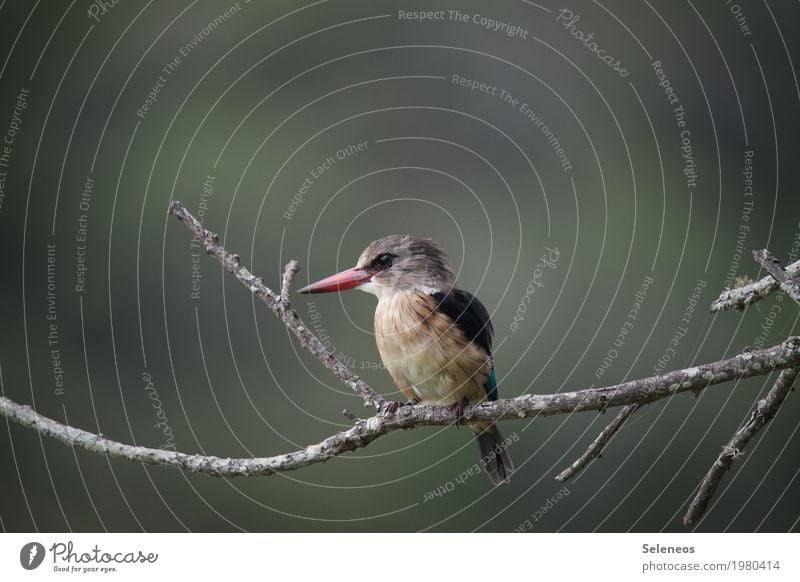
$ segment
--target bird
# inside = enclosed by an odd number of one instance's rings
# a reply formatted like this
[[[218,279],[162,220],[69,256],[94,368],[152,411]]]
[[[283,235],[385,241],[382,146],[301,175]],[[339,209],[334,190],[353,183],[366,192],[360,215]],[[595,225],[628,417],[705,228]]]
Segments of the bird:
[[[473,294],[457,288],[454,273],[440,243],[432,239],[403,234],[386,236],[370,243],[359,256],[355,266],[299,289],[301,295],[359,289],[376,296],[378,300],[374,315],[374,328],[377,347],[384,366],[408,402],[390,402],[386,412],[395,413],[400,406],[419,404],[450,406],[460,420],[466,405],[498,400],[498,393],[492,350],[493,328],[488,310]],[[479,447],[481,465],[495,486],[508,481],[514,469],[507,451],[507,446],[497,426],[490,422],[469,423]]]

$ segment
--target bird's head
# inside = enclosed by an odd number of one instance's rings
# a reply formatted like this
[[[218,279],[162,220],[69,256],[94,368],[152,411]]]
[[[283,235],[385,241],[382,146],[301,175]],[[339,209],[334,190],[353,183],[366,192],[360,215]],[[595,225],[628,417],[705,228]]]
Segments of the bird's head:
[[[371,293],[381,298],[399,291],[405,292],[422,291],[429,293],[448,291],[454,285],[454,275],[447,258],[439,243],[431,239],[417,237],[410,235],[391,235],[371,242],[361,254],[355,266],[300,289],[298,293],[321,293],[358,288]]]

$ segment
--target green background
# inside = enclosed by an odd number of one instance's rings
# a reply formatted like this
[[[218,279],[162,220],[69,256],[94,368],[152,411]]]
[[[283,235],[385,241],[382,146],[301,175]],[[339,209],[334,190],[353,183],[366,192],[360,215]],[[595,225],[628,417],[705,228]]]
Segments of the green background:
[[[796,72],[800,10],[796,2],[573,2],[568,8],[581,18],[566,29],[553,2],[246,2],[212,29],[204,29],[234,4],[223,2],[119,2],[101,14],[88,2],[8,2],[0,3],[0,133],[10,128],[19,90],[31,91],[10,155],[0,220],[0,366],[3,394],[53,418],[126,442],[157,448],[168,441],[156,423],[165,419],[178,450],[226,456],[264,456],[293,450],[349,426],[343,407],[366,416],[359,399],[327,372],[250,293],[205,255],[193,260],[189,232],[166,214],[170,200],[179,199],[194,213],[204,205],[204,223],[274,288],[288,259],[300,260],[302,285],[353,264],[364,245],[388,233],[407,232],[439,239],[451,257],[461,287],[477,294],[492,313],[500,394],[547,393],[652,376],[701,284],[697,307],[666,368],[675,369],[735,354],[746,345],[774,345],[797,330],[798,307],[778,294],[746,311],[711,315],[706,308],[733,276],[759,274],[750,252],[767,246],[783,261],[797,254],[800,234],[797,119],[800,101]],[[720,450],[771,383],[766,376],[660,401],[641,409],[561,498],[554,476],[581,453],[616,411],[504,422],[517,470],[510,484],[493,489],[482,474],[455,481],[478,460],[469,431],[434,427],[389,434],[362,451],[280,476],[222,480],[114,460],[70,448],[0,421],[0,524],[5,531],[142,531],[513,531],[529,520],[531,531],[684,531],[680,520],[695,488]],[[797,531],[800,512],[798,404],[795,394],[729,473],[699,531]],[[371,331],[374,297],[355,293],[294,298],[299,315],[377,390],[390,397],[395,389],[379,361]],[[685,111],[697,181],[688,188],[679,127],[652,65],[660,61]],[[48,333],[47,244],[55,245],[55,303],[64,390],[56,392]],[[295,195],[311,171],[342,148],[362,142],[366,149],[337,161],[316,179],[286,219]],[[398,11],[457,9],[470,21],[403,21]],[[613,344],[645,277],[654,278],[624,345]],[[86,288],[76,292],[78,218],[87,215]],[[594,43],[626,65],[625,78],[606,65],[569,31],[594,32]],[[565,172],[546,136],[519,109],[523,102],[542,117],[572,165]],[[452,83],[453,74],[487,83],[520,99],[517,105]],[[475,14],[523,27],[526,38],[512,37],[471,21]],[[511,325],[533,278],[539,282],[515,331]],[[745,196],[744,159],[752,151],[753,197]],[[163,85],[146,116],[136,116],[161,74]],[[536,272],[546,247],[558,249],[558,263]],[[88,211],[79,207],[87,176],[95,182]],[[194,39],[195,44],[170,74],[161,72]],[[192,298],[193,268],[201,273],[199,298]],[[613,348],[617,354],[602,375],[596,372]],[[733,6],[745,17],[750,34],[741,31]],[[202,196],[209,175],[214,194]]]

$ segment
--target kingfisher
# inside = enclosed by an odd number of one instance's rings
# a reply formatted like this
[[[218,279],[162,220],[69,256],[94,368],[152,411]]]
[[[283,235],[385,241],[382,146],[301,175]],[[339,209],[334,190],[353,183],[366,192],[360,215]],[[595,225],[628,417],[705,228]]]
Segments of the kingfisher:
[[[370,243],[361,254],[355,266],[300,289],[303,294],[338,292],[356,288],[375,295],[378,299],[374,317],[375,338],[382,362],[396,385],[409,401],[405,403],[391,402],[386,411],[393,414],[400,406],[416,404],[447,405],[461,417],[467,404],[497,400],[497,384],[491,352],[493,329],[488,310],[474,295],[456,287],[455,275],[439,242],[406,234],[387,236]],[[513,469],[502,435],[494,423],[484,422],[470,424],[480,451],[481,465],[495,486],[508,481]]]

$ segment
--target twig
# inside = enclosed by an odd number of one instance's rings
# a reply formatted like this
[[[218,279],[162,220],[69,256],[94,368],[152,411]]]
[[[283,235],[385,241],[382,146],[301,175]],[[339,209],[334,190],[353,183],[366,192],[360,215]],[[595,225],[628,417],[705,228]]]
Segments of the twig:
[[[354,422],[358,422],[360,420],[358,416],[348,409],[343,409],[342,412],[343,416]]]
[[[291,287],[295,277],[299,270],[299,263],[295,260],[291,260],[286,266],[282,277],[281,296],[281,300],[285,309],[289,309],[291,305],[290,297],[289,296]]]
[[[639,408],[638,404],[625,405],[609,425],[608,424],[582,455],[566,469],[557,475],[555,479],[561,482],[568,480],[585,467],[593,459],[599,457],[604,447],[627,419]]]
[[[239,255],[229,253],[221,246],[218,235],[205,229],[179,201],[171,203],[170,212],[190,229],[196,237],[203,241],[206,253],[214,257],[247,288],[267,305],[270,309],[298,338],[302,346],[308,350],[339,379],[349,386],[364,399],[366,404],[380,410],[386,400],[356,375],[340,360],[326,350],[322,343],[303,323],[295,311],[291,307],[288,294],[290,285],[296,272],[296,262],[289,262],[283,277],[281,296],[277,296],[262,282],[261,278],[253,275],[241,264]]]
[[[747,306],[760,301],[779,288],[779,283],[771,276],[767,276],[757,281],[738,288],[724,290],[716,300],[711,303],[710,312],[717,312],[731,309],[742,310]],[[789,264],[785,270],[790,276],[800,276],[800,260]]]
[[[758,251],[753,251],[754,258],[779,284],[782,289],[796,302],[800,305],[800,282],[781,267],[779,260],[766,249]]]
[[[744,448],[762,427],[766,425],[775,415],[790,391],[800,369],[796,367],[783,370],[765,398],[758,402],[748,421],[735,433],[727,445],[723,447],[722,451],[700,484],[699,489],[682,521],[688,527],[694,525],[705,512],[723,477],[732,465],[734,459],[742,454]]]

